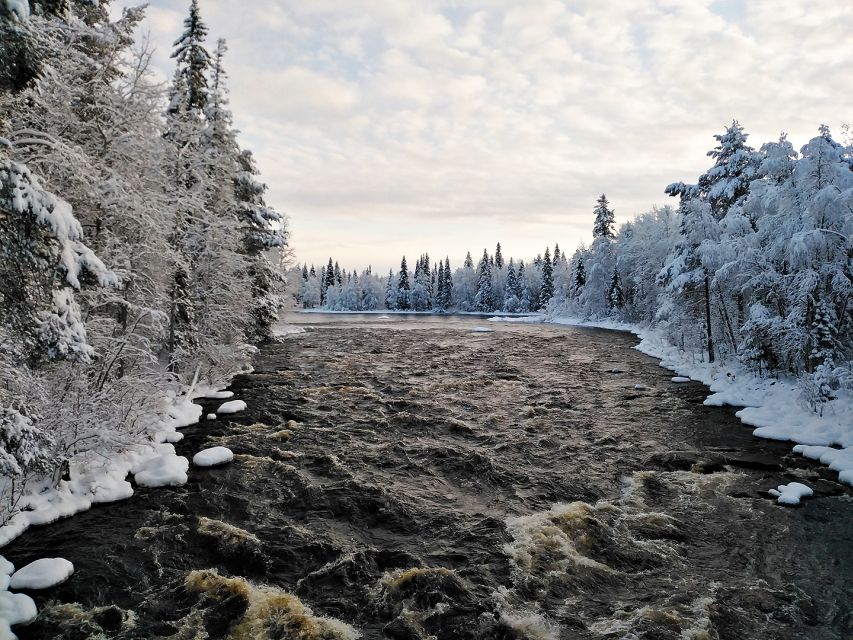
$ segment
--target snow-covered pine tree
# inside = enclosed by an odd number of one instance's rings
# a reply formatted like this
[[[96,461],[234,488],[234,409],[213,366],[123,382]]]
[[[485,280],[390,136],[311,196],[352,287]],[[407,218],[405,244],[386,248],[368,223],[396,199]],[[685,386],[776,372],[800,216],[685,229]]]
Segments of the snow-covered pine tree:
[[[593,230],[593,235],[595,239],[600,237],[612,239],[615,234],[614,226],[615,222],[614,210],[609,207],[609,203],[605,194],[602,194],[597,201],[594,211],[595,219]]]
[[[502,269],[504,266],[504,260],[502,254],[501,245],[499,241],[496,246],[496,249],[494,257],[494,264],[497,269]]]

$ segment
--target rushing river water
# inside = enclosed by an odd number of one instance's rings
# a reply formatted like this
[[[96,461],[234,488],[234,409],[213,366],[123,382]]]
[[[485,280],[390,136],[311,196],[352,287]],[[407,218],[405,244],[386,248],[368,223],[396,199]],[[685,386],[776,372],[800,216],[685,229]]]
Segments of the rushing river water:
[[[298,316],[307,331],[261,349],[254,373],[237,378],[231,389],[250,406],[246,413],[189,427],[177,452],[189,457],[203,446],[224,445],[236,452],[233,464],[212,470],[191,469],[189,484],[176,489],[138,490],[135,497],[29,532],[2,552],[18,565],[42,556],[69,558],[77,569],[70,581],[48,592],[33,593],[41,612],[38,622],[18,630],[20,638],[204,638],[324,640],[351,638],[511,640],[556,638],[731,639],[853,639],[853,499],[832,473],[791,454],[789,445],[754,439],[730,409],[702,406],[707,389],[698,384],[674,385],[655,361],[632,349],[636,339],[622,333],[552,326],[490,323],[472,317]],[[817,496],[798,509],[778,507],[765,490],[796,479],[813,485]]]

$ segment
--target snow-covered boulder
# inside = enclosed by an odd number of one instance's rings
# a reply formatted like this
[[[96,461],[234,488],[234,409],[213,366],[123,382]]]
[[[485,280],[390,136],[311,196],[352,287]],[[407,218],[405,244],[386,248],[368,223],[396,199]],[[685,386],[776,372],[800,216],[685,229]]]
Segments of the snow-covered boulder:
[[[0,591],[8,589],[11,576],[15,569],[13,564],[1,556],[0,557]],[[2,640],[1,636],[0,640]]]
[[[202,398],[209,399],[225,399],[232,398],[234,394],[233,391],[225,390],[219,391],[210,391],[204,394]]]
[[[10,588],[15,589],[47,589],[63,582],[71,576],[74,570],[73,563],[63,558],[43,558],[30,563],[11,575]]]
[[[193,465],[201,467],[210,467],[225,464],[232,461],[234,456],[233,452],[229,448],[218,446],[202,450],[193,456]]]
[[[25,624],[33,621],[37,615],[37,609],[33,600],[25,594],[15,593],[4,591],[0,593],[0,622],[5,622],[9,625]],[[6,630],[0,625],[0,633]],[[5,637],[14,638],[15,636],[11,635]]]
[[[814,491],[806,485],[798,482],[792,482],[786,485],[779,485],[777,489],[772,489],[768,492],[772,495],[777,497],[777,503],[791,506],[800,504],[801,499],[805,497],[811,497]]]
[[[476,333],[483,333],[494,332],[494,329],[492,329],[488,327],[479,326],[471,329],[470,331]]]
[[[682,376],[676,376],[671,378],[672,383],[686,383],[691,382],[691,378]]]
[[[138,485],[148,487],[179,486],[184,484],[188,481],[187,472],[189,465],[187,458],[171,453],[167,453],[147,461],[134,471],[134,479]]]
[[[209,413],[208,415],[207,413],[206,419],[209,421],[216,420],[217,416],[215,413]]]
[[[217,410],[216,414],[233,414],[244,410],[248,407],[245,402],[241,400],[234,400],[223,403]]]

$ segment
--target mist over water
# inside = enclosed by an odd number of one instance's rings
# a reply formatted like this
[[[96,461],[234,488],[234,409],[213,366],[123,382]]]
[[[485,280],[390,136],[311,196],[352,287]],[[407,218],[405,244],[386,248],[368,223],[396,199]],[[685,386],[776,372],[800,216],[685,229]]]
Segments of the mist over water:
[[[42,614],[36,623],[19,629],[20,638],[265,638],[522,639],[577,638],[710,639],[844,639],[853,635],[853,499],[828,470],[792,455],[788,444],[756,440],[728,408],[703,407],[704,386],[671,384],[671,373],[633,349],[634,337],[616,332],[537,325],[503,325],[472,317],[303,315],[295,318],[309,330],[261,349],[252,374],[236,378],[232,390],[250,406],[245,413],[187,428],[177,452],[190,456],[202,447],[224,445],[236,452],[234,463],[214,470],[191,469],[189,484],[176,489],[138,490],[135,497],[28,533],[3,552],[18,566],[37,557],[67,557],[77,569],[69,583],[35,596]],[[779,508],[765,490],[791,480],[808,481],[817,495],[800,509]]]

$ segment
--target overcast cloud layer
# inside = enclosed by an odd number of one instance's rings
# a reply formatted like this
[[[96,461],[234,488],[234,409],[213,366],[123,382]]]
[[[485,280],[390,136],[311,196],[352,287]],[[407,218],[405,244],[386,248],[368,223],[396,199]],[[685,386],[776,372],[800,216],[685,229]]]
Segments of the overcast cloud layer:
[[[320,264],[331,255],[351,268],[371,263],[383,268],[422,251],[449,256],[456,266],[469,248],[476,255],[501,240],[506,254],[527,257],[558,241],[566,250],[591,238],[591,211],[600,192],[608,195],[621,221],[668,200],[662,189],[673,180],[691,181],[710,164],[704,153],[714,145],[712,137],[735,117],[747,128],[755,147],[785,131],[798,148],[826,122],[838,135],[853,94],[850,71],[853,60],[853,3],[842,0],[523,0],[276,0],[245,2],[199,0],[211,33],[210,49],[218,36],[228,39],[232,106],[243,144],[255,151],[274,206],[290,215],[297,258]],[[171,76],[170,46],[181,30],[189,0],[151,0],[147,20],[161,73]]]

